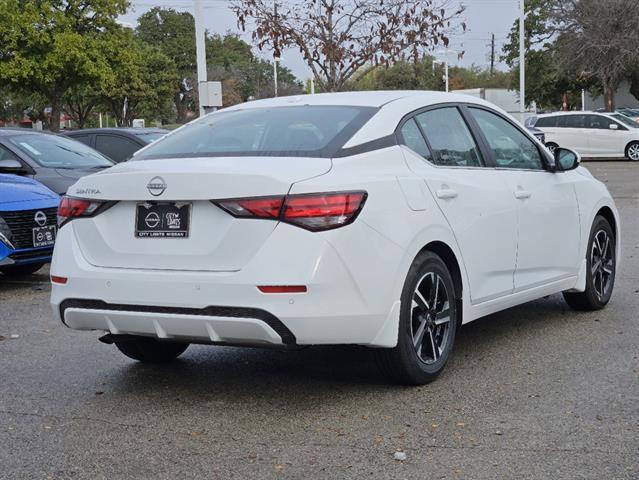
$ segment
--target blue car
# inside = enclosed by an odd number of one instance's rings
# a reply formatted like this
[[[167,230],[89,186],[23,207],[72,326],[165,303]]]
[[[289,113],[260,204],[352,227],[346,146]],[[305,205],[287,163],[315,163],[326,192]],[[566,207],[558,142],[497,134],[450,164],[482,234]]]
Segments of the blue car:
[[[0,272],[5,275],[25,275],[33,273],[50,261],[56,236],[57,208],[59,201],[59,196],[37,181],[20,176],[0,174]]]

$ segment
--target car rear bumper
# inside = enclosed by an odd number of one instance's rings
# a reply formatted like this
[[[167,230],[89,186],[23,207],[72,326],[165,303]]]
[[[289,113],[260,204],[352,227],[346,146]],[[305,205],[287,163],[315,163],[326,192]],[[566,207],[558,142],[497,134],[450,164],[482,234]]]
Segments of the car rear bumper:
[[[60,303],[60,316],[65,325],[71,328],[86,330],[103,330],[117,336],[130,334],[156,337],[160,339],[170,339],[206,343],[264,345],[296,345],[296,339],[292,332],[275,316],[263,310],[252,308],[222,307],[208,307],[200,309],[108,304],[102,301],[69,299]]]
[[[396,272],[384,272],[380,261],[379,278],[361,278],[357,270],[343,261],[336,248],[323,236],[310,233],[289,225],[280,225],[252,261],[239,272],[150,270],[98,267],[87,262],[78,246],[70,224],[59,230],[51,270],[52,275],[66,278],[66,284],[53,283],[51,297],[54,314],[70,328],[84,330],[100,330],[116,335],[143,335],[196,343],[218,343],[264,345],[355,344],[392,347],[396,337],[380,339],[378,333],[397,311],[393,288],[388,287]],[[306,293],[262,293],[257,285],[305,285]],[[370,229],[352,224],[348,235],[360,236],[372,244]],[[378,253],[372,252],[364,257],[375,258]],[[370,266],[362,271],[371,272]]]

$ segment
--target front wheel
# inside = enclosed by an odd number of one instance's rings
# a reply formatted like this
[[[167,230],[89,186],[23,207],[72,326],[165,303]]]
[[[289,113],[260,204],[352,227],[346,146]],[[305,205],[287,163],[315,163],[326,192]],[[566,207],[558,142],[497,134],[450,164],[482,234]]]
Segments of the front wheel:
[[[166,363],[175,359],[185,351],[189,345],[188,343],[178,343],[161,341],[148,337],[138,337],[115,342],[116,347],[126,356],[144,363]]]
[[[410,269],[402,293],[397,347],[390,349],[381,349],[376,351],[378,363],[383,372],[395,382],[412,385],[421,385],[435,380],[445,366],[452,350],[458,324],[458,313],[456,303],[456,294],[452,277],[447,266],[439,256],[431,252],[424,252],[417,257]]]
[[[614,285],[616,269],[616,246],[614,233],[608,221],[603,216],[597,216],[592,227],[587,252],[587,269],[586,288],[584,292],[564,292],[563,295],[568,305],[577,310],[598,310],[604,308],[611,298]]]
[[[547,142],[546,145],[547,149],[554,155],[555,150],[560,147],[555,143],[551,142]]]
[[[625,154],[628,159],[634,161],[639,161],[639,142],[632,142],[626,147],[626,151]]]

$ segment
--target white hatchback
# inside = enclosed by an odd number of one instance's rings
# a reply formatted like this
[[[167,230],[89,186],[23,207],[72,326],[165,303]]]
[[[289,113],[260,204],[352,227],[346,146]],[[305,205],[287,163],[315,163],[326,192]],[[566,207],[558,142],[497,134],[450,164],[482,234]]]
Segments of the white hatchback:
[[[559,112],[550,114],[540,115],[530,123],[546,134],[546,146],[552,151],[559,146],[573,149],[579,153],[585,158],[607,158],[611,159],[626,158],[639,162],[639,124],[627,117],[619,113],[577,112]]]
[[[294,348],[316,344],[356,344],[375,347],[381,366],[396,381],[417,385],[434,379],[447,363],[459,325],[512,306],[561,291],[575,309],[604,308],[612,293],[619,249],[619,218],[607,188],[579,166],[577,153],[558,148],[554,157],[511,117],[487,102],[465,96],[435,92],[358,92],[271,99],[231,107],[196,120],[137,153],[132,160],[83,179],[71,188],[59,207],[60,227],[51,268],[53,311],[69,328],[107,332],[102,341],[115,344],[125,355],[144,362],[166,362],[179,356],[190,343]]]

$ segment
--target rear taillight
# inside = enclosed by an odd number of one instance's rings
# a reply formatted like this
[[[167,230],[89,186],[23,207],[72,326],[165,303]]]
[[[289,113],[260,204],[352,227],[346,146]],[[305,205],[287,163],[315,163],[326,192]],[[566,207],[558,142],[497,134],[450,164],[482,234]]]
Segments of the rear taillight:
[[[57,217],[58,221],[58,227],[60,227],[69,221],[76,218],[90,217],[101,211],[107,202],[91,200],[63,196],[58,207]]]
[[[360,191],[353,192],[317,193],[281,196],[234,199],[215,201],[214,203],[232,215],[239,218],[256,218],[277,220],[292,224],[311,231],[321,231],[337,228],[352,223],[358,215],[366,201],[367,193]]]

